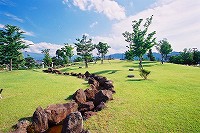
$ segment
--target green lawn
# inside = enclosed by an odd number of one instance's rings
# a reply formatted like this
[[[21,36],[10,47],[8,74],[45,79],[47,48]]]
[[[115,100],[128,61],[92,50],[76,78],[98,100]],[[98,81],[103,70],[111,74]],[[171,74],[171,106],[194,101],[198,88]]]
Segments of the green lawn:
[[[79,70],[77,66],[62,69],[62,71],[73,72],[80,72],[84,73],[87,70],[93,73],[105,76],[114,81],[115,89],[117,93],[114,96],[114,100],[107,104],[108,108],[100,112],[95,116],[85,122],[84,126],[92,132],[104,133],[109,132],[113,133],[117,132],[121,133],[134,132],[200,132],[200,68],[169,64],[160,65],[160,63],[148,62],[144,62],[144,68],[151,71],[151,73],[148,80],[142,80],[137,70],[138,62],[114,61],[105,61],[105,64],[90,64],[88,69],[83,68]],[[20,119],[26,117],[30,117],[38,106],[46,107],[47,105],[55,103],[64,103],[66,98],[75,92],[77,89],[82,88],[86,89],[87,85],[84,80],[73,77],[41,73],[41,70],[30,70],[27,71],[0,72],[0,88],[4,88],[3,95],[3,99],[0,100],[0,131],[4,132],[9,130],[11,126],[15,124]],[[126,77],[129,74],[134,74],[135,78],[130,79]],[[128,71],[130,67],[135,67],[135,72]]]

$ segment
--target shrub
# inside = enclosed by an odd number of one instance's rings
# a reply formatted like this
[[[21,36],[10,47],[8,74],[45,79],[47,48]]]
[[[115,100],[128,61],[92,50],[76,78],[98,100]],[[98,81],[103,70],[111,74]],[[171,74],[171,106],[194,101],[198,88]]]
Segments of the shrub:
[[[148,76],[150,73],[150,71],[143,69],[141,69],[140,72],[140,76],[146,80]]]

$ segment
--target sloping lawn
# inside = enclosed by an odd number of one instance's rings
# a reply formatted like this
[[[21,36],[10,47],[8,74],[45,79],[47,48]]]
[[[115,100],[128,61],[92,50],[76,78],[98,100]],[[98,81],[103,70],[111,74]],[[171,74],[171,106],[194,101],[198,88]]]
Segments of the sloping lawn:
[[[105,61],[105,64],[90,64],[88,69],[83,68],[79,70],[77,66],[62,69],[62,71],[73,72],[79,72],[83,73],[88,70],[90,72],[105,76],[114,81],[116,93],[114,96],[114,100],[107,104],[108,108],[100,112],[95,116],[85,122],[84,126],[92,132],[104,133],[109,132],[113,133],[117,132],[121,133],[134,132],[200,132],[200,69],[198,68],[171,64],[167,64],[161,65],[160,63],[152,62],[144,62],[144,68],[151,71],[151,73],[148,80],[142,80],[137,69],[138,62],[114,61]],[[0,72],[0,88],[4,88],[3,94],[3,98],[0,102],[0,131],[6,131],[20,119],[26,117],[30,117],[38,106],[46,107],[49,104],[66,102],[66,98],[75,92],[77,89],[82,88],[86,89],[88,86],[84,80],[73,77],[41,73],[41,69],[36,71],[31,70],[29,71]],[[134,74],[136,78],[127,78],[127,74]],[[128,69],[134,67],[134,71],[128,71]]]

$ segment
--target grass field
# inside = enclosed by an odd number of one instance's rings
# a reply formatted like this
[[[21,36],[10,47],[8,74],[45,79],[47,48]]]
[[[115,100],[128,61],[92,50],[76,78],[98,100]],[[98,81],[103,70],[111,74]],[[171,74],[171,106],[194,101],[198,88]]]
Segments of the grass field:
[[[105,76],[114,81],[116,93],[114,96],[114,100],[107,104],[108,108],[100,112],[95,116],[84,122],[84,126],[93,133],[114,133],[151,132],[200,132],[200,68],[169,64],[160,65],[160,63],[152,62],[144,62],[144,68],[151,71],[151,73],[148,80],[142,80],[137,70],[138,62],[114,61],[105,61],[105,64],[90,64],[88,69],[83,68],[79,70],[77,66],[62,69],[62,71],[73,72],[80,72],[84,73],[87,69],[90,72]],[[73,94],[77,89],[82,88],[86,89],[88,86],[84,80],[73,77],[49,74],[45,74],[40,70],[30,70],[26,71],[0,72],[0,88],[4,88],[3,95],[3,99],[0,100],[0,131],[7,132],[19,120],[26,117],[31,117],[36,108],[39,106],[45,107],[50,104],[66,102],[66,98]],[[135,78],[130,79],[126,77],[129,74],[134,74]],[[135,72],[128,71],[130,67],[135,67]]]

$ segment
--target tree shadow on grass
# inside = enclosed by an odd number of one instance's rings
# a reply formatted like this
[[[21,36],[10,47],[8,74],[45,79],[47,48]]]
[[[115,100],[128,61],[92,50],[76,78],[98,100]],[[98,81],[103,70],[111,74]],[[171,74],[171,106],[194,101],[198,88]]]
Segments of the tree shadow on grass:
[[[144,79],[128,79],[125,81],[132,82],[144,81]]]
[[[119,70],[104,70],[103,71],[95,72],[94,74],[100,75],[103,74],[107,74],[105,73],[109,74],[113,74],[117,72],[117,71],[121,71]]]
[[[67,67],[69,68],[64,68],[59,71],[64,72],[72,70],[77,70],[79,68],[71,68]]]

